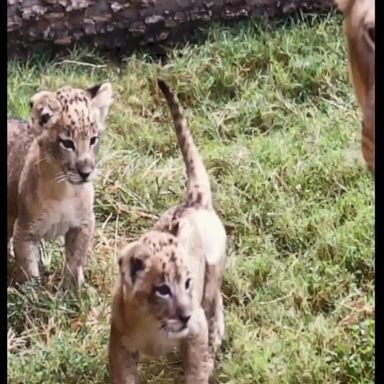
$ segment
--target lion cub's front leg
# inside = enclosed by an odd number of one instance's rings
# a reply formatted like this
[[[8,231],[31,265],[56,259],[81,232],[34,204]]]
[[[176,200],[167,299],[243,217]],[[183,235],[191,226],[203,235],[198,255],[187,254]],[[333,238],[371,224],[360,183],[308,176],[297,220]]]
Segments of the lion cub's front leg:
[[[78,228],[72,228],[65,234],[65,248],[66,258],[65,279],[68,284],[68,280],[76,283],[79,288],[84,281],[84,270],[90,245],[94,230],[95,224],[94,216],[92,215],[86,225]]]
[[[116,329],[112,324],[111,328],[109,344],[109,356],[110,372],[113,384],[137,384],[137,362],[138,356],[126,350],[126,349],[122,344],[122,336]]]
[[[39,246],[38,239],[26,228],[20,224],[19,220],[16,219],[13,236],[15,257],[17,266],[16,269],[16,280],[18,283],[22,283],[31,278],[39,278]]]
[[[199,330],[195,333],[183,341],[182,346],[183,362],[185,373],[185,384],[208,384],[211,370],[209,358],[208,335],[208,326],[205,315],[201,307],[198,311],[198,320]]]

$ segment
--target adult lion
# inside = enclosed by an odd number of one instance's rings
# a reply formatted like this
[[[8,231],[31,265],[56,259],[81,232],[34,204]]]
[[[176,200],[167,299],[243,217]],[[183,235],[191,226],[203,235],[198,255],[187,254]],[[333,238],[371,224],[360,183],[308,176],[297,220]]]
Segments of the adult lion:
[[[375,0],[336,0],[337,5],[344,15],[344,30],[347,38],[349,59],[350,72],[351,78],[358,102],[363,113],[362,132],[362,151],[364,158],[371,173],[375,175]]]

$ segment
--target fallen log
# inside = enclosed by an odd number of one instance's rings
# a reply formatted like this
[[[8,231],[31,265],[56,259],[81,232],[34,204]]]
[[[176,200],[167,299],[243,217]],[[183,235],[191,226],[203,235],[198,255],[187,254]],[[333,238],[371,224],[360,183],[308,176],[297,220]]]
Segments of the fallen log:
[[[256,16],[281,17],[297,10],[312,11],[327,11],[333,7],[333,0],[184,0],[47,0],[7,0],[7,24],[8,36],[7,43],[8,53],[34,51],[38,49],[71,47],[75,44],[84,44],[102,50],[131,51],[137,47],[152,46],[189,39],[199,27],[213,21],[229,21]]]

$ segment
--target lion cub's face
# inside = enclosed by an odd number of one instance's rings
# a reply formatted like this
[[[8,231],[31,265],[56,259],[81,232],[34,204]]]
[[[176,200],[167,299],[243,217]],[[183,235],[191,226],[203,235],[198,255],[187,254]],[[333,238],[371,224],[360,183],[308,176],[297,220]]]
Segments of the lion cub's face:
[[[104,124],[112,99],[112,89],[110,83],[105,83],[86,90],[73,88],[69,86],[63,87],[54,92],[43,91],[36,94],[32,97],[30,103],[32,111],[31,126],[40,135],[39,144],[45,156],[49,158],[50,162],[57,165],[58,170],[55,180],[60,181],[66,180],[73,184],[80,184],[93,180],[99,146],[100,134],[104,129]]]
[[[187,336],[189,332],[189,321],[193,311],[192,288],[192,281],[188,270],[183,262],[183,252],[177,243],[177,239],[173,235],[159,232],[149,232],[138,241],[127,246],[122,252],[119,261],[119,265],[121,280],[125,286],[130,297],[141,310],[149,314],[158,322],[159,328],[164,331],[169,338],[178,338]]]

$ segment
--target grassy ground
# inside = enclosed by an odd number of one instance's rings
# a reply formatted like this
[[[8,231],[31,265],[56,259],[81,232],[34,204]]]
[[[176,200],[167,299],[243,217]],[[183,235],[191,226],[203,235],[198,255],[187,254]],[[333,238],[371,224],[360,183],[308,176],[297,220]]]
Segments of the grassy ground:
[[[229,28],[214,25],[205,44],[169,51],[169,63],[162,67],[139,56],[131,57],[120,67],[85,52],[72,52],[68,61],[48,62],[39,57],[27,63],[8,62],[8,114],[27,117],[29,97],[38,89],[54,88],[68,83],[86,87],[105,79],[112,81],[116,95],[102,147],[100,168],[102,176],[97,185],[96,207],[97,227],[92,255],[87,272],[87,286],[80,295],[56,292],[63,263],[62,246],[47,244],[43,268],[47,281],[42,287],[25,286],[21,291],[8,287],[8,384],[36,383],[97,384],[109,382],[106,363],[110,293],[116,274],[116,249],[149,228],[157,216],[180,198],[184,189],[184,170],[167,107],[155,88],[155,77],[162,75],[180,95],[192,130],[213,180],[215,203],[229,234],[228,266],[224,283],[227,336],[219,354],[214,383],[322,384],[327,383],[374,383],[374,206],[373,183],[364,166],[359,152],[360,120],[347,74],[345,47],[339,16],[331,15],[324,19],[310,18],[304,22],[291,21],[267,26],[249,22]],[[141,383],[181,383],[180,356],[173,354],[161,361],[144,359],[141,368]]]

